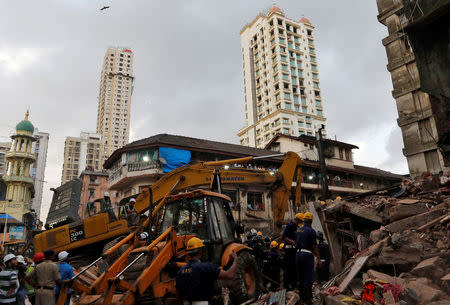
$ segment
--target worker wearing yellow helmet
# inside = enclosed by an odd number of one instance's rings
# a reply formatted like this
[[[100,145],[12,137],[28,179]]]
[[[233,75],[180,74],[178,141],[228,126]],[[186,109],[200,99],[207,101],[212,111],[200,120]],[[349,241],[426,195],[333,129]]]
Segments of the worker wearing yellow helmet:
[[[296,262],[300,295],[303,302],[307,304],[312,304],[312,286],[315,278],[314,269],[314,255],[317,259],[319,269],[322,265],[316,239],[316,233],[312,227],[313,215],[309,212],[305,212],[303,219],[303,226],[297,230],[295,241],[296,243],[297,253]]]
[[[284,249],[285,244],[284,243],[280,243],[279,245],[279,249],[282,250]]]
[[[280,280],[281,276],[280,272],[281,270],[281,255],[280,255],[278,246],[279,246],[278,242],[274,240],[270,244],[270,250],[267,255],[267,264],[265,269],[267,273],[267,276],[275,282],[271,282],[271,287],[270,287],[272,291],[276,291],[279,287]]]
[[[178,271],[176,278],[176,288],[182,300],[188,302],[193,305],[200,302],[205,302],[212,303],[214,292],[214,284],[217,279],[226,280],[232,280],[237,272],[238,264],[238,259],[236,253],[232,252],[229,258],[233,260],[231,267],[227,270],[222,270],[215,265],[209,262],[202,262],[201,259],[204,246],[203,242],[198,237],[192,237],[187,243],[188,263]]]
[[[297,213],[290,223],[286,226],[283,232],[282,237],[285,244],[285,248],[284,281],[284,287],[289,290],[295,290],[296,277],[297,277],[295,269],[296,263],[295,235],[298,227],[303,223],[303,213]]]

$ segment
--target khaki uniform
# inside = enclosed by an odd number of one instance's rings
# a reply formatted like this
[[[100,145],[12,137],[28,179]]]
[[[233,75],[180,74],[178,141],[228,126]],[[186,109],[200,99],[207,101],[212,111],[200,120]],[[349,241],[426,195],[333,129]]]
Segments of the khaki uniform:
[[[36,290],[36,296],[35,305],[55,305],[55,293],[56,281],[60,279],[60,275],[58,266],[54,263],[46,259],[45,261],[36,266],[36,268],[30,272],[29,277],[31,277],[37,285]]]

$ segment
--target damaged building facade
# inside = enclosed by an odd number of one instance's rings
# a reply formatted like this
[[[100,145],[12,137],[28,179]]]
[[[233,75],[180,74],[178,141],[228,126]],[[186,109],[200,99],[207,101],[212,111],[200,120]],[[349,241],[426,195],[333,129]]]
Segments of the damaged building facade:
[[[443,145],[439,144],[446,132],[448,139],[448,96],[442,95],[441,98],[446,100],[441,106],[433,107],[433,97],[427,93],[432,92],[423,88],[423,77],[420,77],[415,50],[411,46],[411,42],[406,29],[413,20],[412,10],[408,9],[409,5],[416,7],[415,1],[410,3],[400,0],[377,0],[379,14],[377,20],[388,28],[388,36],[381,41],[385,47],[388,61],[387,69],[391,74],[393,89],[392,94],[396,101],[398,113],[397,125],[401,128],[404,146],[403,153],[407,159],[409,170],[412,177],[416,177],[425,172],[436,174],[441,171],[448,171],[449,165]],[[441,61],[439,65],[444,64],[447,81],[447,85],[441,79],[441,85],[448,87],[448,60]],[[440,115],[443,106],[447,109],[443,111],[444,115]],[[448,11],[448,1],[428,1],[432,2],[447,2]],[[448,31],[443,29],[445,38]],[[446,39],[445,45],[449,42],[447,37]],[[444,52],[448,52],[444,46]]]
[[[116,192],[116,203],[122,198],[137,194],[157,181],[165,173],[164,168],[167,149],[176,149],[188,152],[190,164],[202,161],[214,161],[251,156],[260,156],[275,155],[273,150],[255,148],[233,144],[187,137],[167,134],[159,134],[154,136],[133,142],[114,152],[106,161],[104,165],[109,174],[108,182],[110,191]],[[330,188],[334,196],[361,193],[398,183],[402,180],[402,176],[372,168],[355,166],[350,160],[335,160],[334,167],[331,163],[328,167],[330,174],[334,177],[339,176]],[[230,197],[235,204],[234,211],[236,219],[240,217],[247,227],[270,228],[272,220],[272,199],[270,187],[258,185],[223,184],[224,193]],[[318,168],[318,162],[301,156],[304,160],[302,166],[302,185],[302,203],[318,199],[321,193],[317,178],[319,173]],[[248,165],[248,169],[256,169],[276,170],[283,161],[283,157],[272,157],[258,160]],[[285,217],[290,218],[295,215],[291,204]],[[305,136],[309,146],[314,144],[310,137]],[[355,146],[348,144],[342,143],[348,150]],[[340,163],[345,164],[346,162],[351,164],[344,166],[335,166]],[[350,151],[346,156],[352,156]]]

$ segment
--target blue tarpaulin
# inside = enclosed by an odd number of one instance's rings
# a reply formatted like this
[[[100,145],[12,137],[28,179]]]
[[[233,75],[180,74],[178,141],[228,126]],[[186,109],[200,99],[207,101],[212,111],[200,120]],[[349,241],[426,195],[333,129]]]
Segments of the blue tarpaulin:
[[[173,170],[189,163],[191,158],[191,151],[167,147],[159,147],[159,156],[162,162],[163,168],[163,173],[167,173]]]

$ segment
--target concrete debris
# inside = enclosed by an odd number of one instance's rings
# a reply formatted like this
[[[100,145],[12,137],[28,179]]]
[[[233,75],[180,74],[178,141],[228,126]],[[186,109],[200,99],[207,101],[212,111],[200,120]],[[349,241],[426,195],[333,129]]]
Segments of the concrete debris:
[[[321,293],[322,304],[359,304],[363,303],[392,305],[397,304],[435,305],[450,304],[450,250],[450,196],[447,190],[437,188],[432,177],[424,175],[416,181],[407,181],[403,184],[404,192],[391,192],[398,197],[390,196],[387,192],[354,197],[350,199],[330,200],[324,205],[316,206],[327,240],[334,243],[331,254],[335,277],[323,286]],[[368,239],[369,244],[362,247],[357,242]]]

